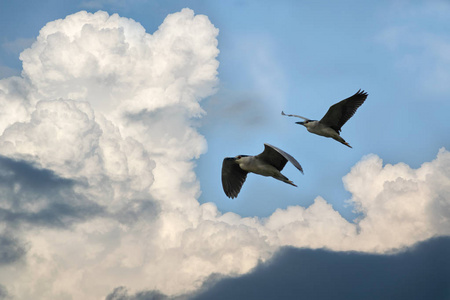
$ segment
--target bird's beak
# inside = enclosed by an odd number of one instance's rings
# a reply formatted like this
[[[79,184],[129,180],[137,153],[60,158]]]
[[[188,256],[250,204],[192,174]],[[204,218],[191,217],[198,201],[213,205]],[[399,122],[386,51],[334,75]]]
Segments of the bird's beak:
[[[305,123],[303,122],[296,122],[296,124],[305,125]]]

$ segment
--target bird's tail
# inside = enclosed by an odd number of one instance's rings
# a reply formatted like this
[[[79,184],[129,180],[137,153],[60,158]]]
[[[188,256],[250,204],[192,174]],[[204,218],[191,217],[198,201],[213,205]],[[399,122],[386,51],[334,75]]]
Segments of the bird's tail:
[[[292,186],[296,187],[298,186],[291,181],[289,180],[287,181],[283,181],[286,183],[292,185]]]
[[[298,186],[294,184],[293,181],[289,180],[287,177],[280,173],[276,176],[274,176],[274,178],[284,182],[293,186],[297,187]]]
[[[353,148],[345,141],[341,143],[343,143],[343,144],[351,148]]]
[[[333,137],[334,139],[347,146],[348,147],[353,148],[340,136],[339,136],[336,138]]]

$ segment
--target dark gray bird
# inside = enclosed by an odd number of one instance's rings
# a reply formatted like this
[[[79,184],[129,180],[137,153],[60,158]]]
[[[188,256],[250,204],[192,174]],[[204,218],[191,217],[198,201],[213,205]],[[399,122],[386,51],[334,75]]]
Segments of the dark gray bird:
[[[305,120],[304,122],[295,122],[298,124],[305,126],[308,131],[315,134],[327,137],[330,137],[343,144],[351,148],[352,148],[340,135],[341,127],[354,115],[356,111],[365,101],[368,95],[365,91],[360,90],[352,96],[341,101],[331,106],[327,112],[320,121],[310,119],[297,115],[287,115],[282,110],[282,115],[301,118]]]
[[[228,157],[223,160],[222,171],[222,183],[225,194],[230,198],[235,198],[239,193],[248,173],[253,173],[265,176],[269,176],[294,186],[297,186],[280,172],[289,160],[295,167],[303,173],[303,169],[296,159],[287,153],[276,147],[268,144],[264,144],[265,147],[263,152],[255,156],[243,155],[239,155],[235,157]]]

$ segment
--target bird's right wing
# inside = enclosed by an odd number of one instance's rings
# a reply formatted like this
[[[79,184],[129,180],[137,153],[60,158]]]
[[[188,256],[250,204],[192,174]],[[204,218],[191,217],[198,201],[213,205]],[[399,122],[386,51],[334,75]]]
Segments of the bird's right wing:
[[[368,95],[365,91],[360,90],[350,97],[343,100],[331,106],[327,112],[324,116],[320,121],[321,123],[330,127],[334,129],[338,134],[341,130],[341,127],[353,116],[358,108],[363,104],[366,99]]]
[[[283,116],[296,117],[303,119],[306,121],[309,121],[310,119],[297,115],[291,114],[285,114],[283,110],[281,113]]]
[[[280,149],[276,147],[269,144],[265,143],[265,150],[256,157],[272,165],[280,171],[283,169],[287,162],[288,161],[292,163],[295,167],[303,173],[303,170],[299,162],[293,157],[287,153]]]
[[[222,181],[223,189],[226,195],[230,198],[236,198],[240,191],[244,182],[245,182],[248,172],[241,169],[237,163],[235,162],[235,158],[226,158],[223,160],[222,171]]]

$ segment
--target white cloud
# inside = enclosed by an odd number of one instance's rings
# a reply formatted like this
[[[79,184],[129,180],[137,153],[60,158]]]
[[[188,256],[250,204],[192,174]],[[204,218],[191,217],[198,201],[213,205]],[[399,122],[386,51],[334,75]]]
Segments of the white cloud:
[[[194,172],[194,159],[206,151],[206,141],[196,130],[193,119],[203,116],[200,100],[214,93],[217,82],[217,30],[206,17],[185,9],[169,16],[153,35],[146,33],[143,27],[132,20],[101,12],[93,14],[81,12],[47,24],[41,31],[35,43],[21,54],[24,69],[22,76],[0,80],[0,156],[0,179],[0,217],[0,237],[8,241],[6,246],[0,246],[0,253],[7,253],[7,264],[0,265],[1,292],[22,299],[100,299],[122,285],[132,292],[155,289],[170,295],[184,293],[198,288],[212,274],[242,274],[268,258],[281,246],[289,246],[382,252],[409,245],[436,235],[449,235],[450,153],[443,149],[434,160],[415,170],[403,164],[383,166],[381,159],[374,155],[362,159],[344,179],[345,186],[353,194],[352,201],[364,216],[355,223],[349,223],[320,196],[308,209],[298,206],[277,210],[267,219],[247,218],[231,213],[221,214],[213,203],[198,204],[200,188]],[[21,255],[11,255],[11,248],[21,250]]]
[[[267,219],[266,227],[277,232],[277,237],[283,245],[291,245],[299,247],[328,248],[335,250],[351,250],[383,253],[408,246],[420,241],[439,235],[449,235],[450,208],[450,152],[441,148],[436,159],[428,163],[424,163],[419,169],[413,169],[403,163],[383,166],[382,160],[377,155],[370,155],[364,158],[352,168],[351,172],[343,178],[346,189],[352,193],[351,202],[358,212],[362,213],[361,217],[353,223],[349,223],[338,214],[332,207],[319,197],[315,200],[314,204],[307,208],[297,207],[290,207],[285,210],[279,210]]]
[[[0,274],[8,291],[20,298],[26,298],[32,295],[50,299],[69,294],[77,298],[98,298],[104,296],[117,286],[126,285],[132,288],[160,288],[170,292],[186,289],[191,283],[191,275],[180,274],[180,282],[186,281],[185,285],[168,284],[178,266],[171,264],[172,257],[182,257],[181,252],[168,249],[179,246],[181,233],[198,221],[201,211],[195,198],[199,193],[199,185],[195,177],[192,160],[206,150],[206,141],[194,128],[190,119],[204,114],[198,101],[214,92],[217,77],[217,31],[205,16],[195,16],[191,10],[187,10],[168,16],[157,32],[150,36],[137,22],[102,12],[92,14],[81,12],[47,24],[41,31],[35,43],[21,54],[24,69],[21,77],[0,80],[2,113],[1,154],[45,170],[51,170],[58,177],[73,180],[72,194],[93,202],[105,211],[75,222],[65,223],[70,228],[29,228],[24,232],[21,226],[14,232],[18,239],[30,246],[26,256],[26,263],[14,282],[5,279],[6,273]],[[14,199],[27,196],[13,187],[3,189],[3,195],[17,195],[3,206],[6,216],[29,215],[33,218],[51,210],[57,200],[45,194],[31,206],[27,204],[18,206]],[[22,174],[12,168],[13,179]],[[133,272],[133,276],[123,277],[123,272]],[[27,288],[20,287],[27,281]]]
[[[344,179],[345,186],[353,195],[352,200],[359,211],[364,212],[364,217],[357,223],[361,230],[358,237],[359,249],[369,251],[373,250],[384,251],[390,248],[397,248],[441,234],[450,234],[449,230],[443,230],[438,226],[434,225],[437,214],[432,212],[432,207],[438,205],[448,207],[450,200],[449,196],[442,196],[442,188],[448,193],[450,173],[448,168],[449,164],[450,153],[441,148],[435,160],[429,163],[425,163],[418,169],[413,169],[402,163],[395,165],[387,165],[383,167],[381,159],[373,155],[368,157],[356,165]],[[446,214],[442,219],[448,222],[450,215]]]

